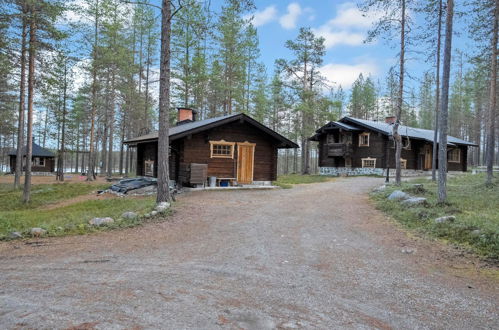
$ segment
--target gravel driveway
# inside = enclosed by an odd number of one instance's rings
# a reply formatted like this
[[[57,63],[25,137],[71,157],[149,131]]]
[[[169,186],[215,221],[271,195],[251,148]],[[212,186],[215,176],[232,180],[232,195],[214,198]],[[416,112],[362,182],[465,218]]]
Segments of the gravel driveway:
[[[140,329],[144,328],[197,329],[344,328],[434,328],[464,329],[497,328],[499,316],[497,269],[495,277],[483,275],[492,271],[477,267],[473,258],[460,256],[456,249],[408,235],[374,209],[365,194],[383,179],[362,177],[339,179],[327,183],[300,185],[288,190],[197,192],[182,196],[170,221],[145,225],[141,227],[92,235],[39,240],[39,245],[18,242],[0,243],[0,328]]]

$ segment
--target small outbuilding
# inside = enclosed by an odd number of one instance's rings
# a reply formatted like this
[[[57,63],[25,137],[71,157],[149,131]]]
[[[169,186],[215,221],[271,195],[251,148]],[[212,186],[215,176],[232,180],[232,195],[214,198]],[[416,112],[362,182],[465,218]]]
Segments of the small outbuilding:
[[[247,115],[243,114],[234,114],[197,121],[195,109],[179,108],[177,125],[170,127],[169,134],[170,143],[169,154],[169,169],[170,178],[181,184],[201,183],[207,177],[215,177],[218,183],[225,185],[261,183],[276,180],[277,176],[277,164],[278,148],[298,148],[298,145],[271,129]],[[157,177],[157,165],[158,153],[167,151],[158,149],[158,133],[156,132],[124,141],[126,145],[137,148],[137,158],[136,175],[141,176]]]
[[[33,142],[32,145],[32,166],[31,168],[32,172],[55,172],[55,154]],[[10,165],[11,173],[15,172],[17,158],[16,154],[17,152],[15,148],[9,152]],[[23,163],[23,172],[25,169],[26,159],[26,146],[22,147]]]

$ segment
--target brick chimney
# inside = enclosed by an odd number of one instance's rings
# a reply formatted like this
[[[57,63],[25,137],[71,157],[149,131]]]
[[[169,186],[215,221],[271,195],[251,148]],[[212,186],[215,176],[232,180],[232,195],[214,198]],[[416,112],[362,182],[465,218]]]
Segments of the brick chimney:
[[[395,116],[388,116],[386,117],[385,118],[385,123],[392,125],[395,124],[395,123],[397,119],[397,117]]]
[[[196,120],[196,117],[197,111],[194,110],[189,108],[184,108],[178,107],[180,108],[177,108],[178,113],[177,118],[177,125],[179,125],[192,122]]]

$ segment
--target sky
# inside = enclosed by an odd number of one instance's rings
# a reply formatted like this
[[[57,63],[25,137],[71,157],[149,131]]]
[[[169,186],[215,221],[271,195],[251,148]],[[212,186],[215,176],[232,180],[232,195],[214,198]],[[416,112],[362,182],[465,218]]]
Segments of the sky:
[[[384,86],[386,74],[392,66],[398,66],[398,40],[388,41],[381,38],[370,43],[365,43],[367,32],[380,15],[372,12],[367,16],[360,11],[357,5],[361,0],[254,0],[256,7],[255,11],[247,14],[246,18],[253,17],[253,25],[257,27],[260,45],[261,61],[266,65],[268,74],[272,74],[275,60],[279,58],[291,59],[292,55],[285,47],[285,42],[296,38],[300,27],[310,27],[315,34],[325,38],[326,53],[323,64],[320,69],[322,73],[332,84],[336,88],[341,85],[347,92],[360,73],[371,76],[375,82]],[[432,68],[433,63],[426,63],[424,46],[409,48],[406,65],[409,74],[406,80],[406,86],[410,88],[417,88],[424,72]],[[471,47],[471,43],[467,36],[466,29],[466,15],[461,18],[458,14],[454,20],[455,30],[462,32],[454,36],[453,44],[455,49],[464,49]],[[211,0],[212,9],[217,13],[225,0]],[[417,23],[422,23],[422,18],[412,12],[408,12]],[[462,10],[464,0],[456,0],[456,10]],[[76,75],[78,81],[76,85],[83,82],[85,78],[81,75]],[[151,0],[153,4],[160,5],[161,0]],[[78,3],[82,0],[71,0]]]
[[[373,22],[373,18],[363,17],[354,2],[332,0],[270,1],[260,0],[256,2],[257,10],[254,14],[253,23],[258,29],[262,60],[271,69],[276,58],[289,58],[291,54],[284,46],[286,40],[295,39],[300,27],[311,27],[315,34],[325,38],[326,53],[321,71],[330,81],[345,88],[349,88],[360,73],[370,74],[374,77],[382,75],[393,62],[391,57],[387,57],[382,50],[387,47],[381,47],[376,44],[364,44],[366,33]]]
[[[284,46],[286,40],[295,39],[300,27],[311,27],[315,34],[325,38],[326,53],[321,71],[330,81],[348,90],[360,73],[371,75],[375,82],[380,81],[383,86],[385,77],[391,66],[398,65],[398,47],[397,40],[393,42],[381,39],[368,44],[364,42],[368,31],[380,14],[371,14],[366,17],[357,7],[358,1],[324,0],[296,0],[292,1],[282,0],[255,0],[256,10],[253,14],[253,24],[257,27],[260,42],[261,58],[270,73],[276,58],[289,58],[291,54]],[[411,78],[407,80],[408,86],[419,86],[419,79],[425,71],[431,68],[431,64],[425,63],[424,51],[419,53],[413,52],[408,54],[407,67],[411,74]],[[469,42],[466,38],[466,33],[454,37],[454,48],[462,48],[469,47]],[[455,18],[455,30],[465,29],[466,20]],[[421,18],[410,12],[418,23]]]

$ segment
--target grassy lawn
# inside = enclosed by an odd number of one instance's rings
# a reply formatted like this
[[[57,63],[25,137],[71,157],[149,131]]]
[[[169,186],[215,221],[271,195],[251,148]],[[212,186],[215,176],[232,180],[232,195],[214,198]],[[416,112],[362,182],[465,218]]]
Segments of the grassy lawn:
[[[273,185],[279,186],[282,188],[287,189],[292,188],[292,185],[297,184],[306,184],[324,182],[332,180],[332,177],[325,176],[321,175],[310,175],[292,174],[287,175],[280,175],[277,180],[273,182]]]
[[[155,196],[141,197],[94,199],[88,199],[64,205],[64,201],[80,196],[90,194],[94,191],[108,187],[109,184],[102,185],[79,183],[65,183],[61,184],[46,184],[34,185],[32,189],[32,200],[27,206],[21,202],[22,190],[13,190],[10,185],[0,185],[0,239],[7,239],[13,231],[21,232],[26,237],[31,227],[40,227],[47,230],[48,236],[54,236],[70,234],[80,234],[104,229],[88,226],[88,220],[97,217],[112,217],[116,222],[106,227],[126,227],[137,224],[140,220],[119,220],[122,213],[128,211],[133,211],[140,214],[150,211],[155,205]],[[62,203],[60,207],[52,204]]]
[[[379,209],[387,213],[407,227],[429,236],[441,239],[469,248],[478,254],[499,262],[499,188],[498,181],[492,189],[484,186],[485,175],[475,175],[467,174],[448,179],[448,195],[449,205],[437,205],[437,184],[425,179],[413,180],[409,183],[403,183],[402,187],[388,186],[385,191],[378,193],[373,193],[372,197]],[[429,206],[422,206],[412,207],[402,206],[398,201],[390,201],[385,198],[393,191],[399,189],[412,195],[427,198]],[[454,215],[457,219],[453,222],[435,223],[434,219],[445,215]],[[416,182],[424,184],[425,192],[416,193],[413,186]]]

